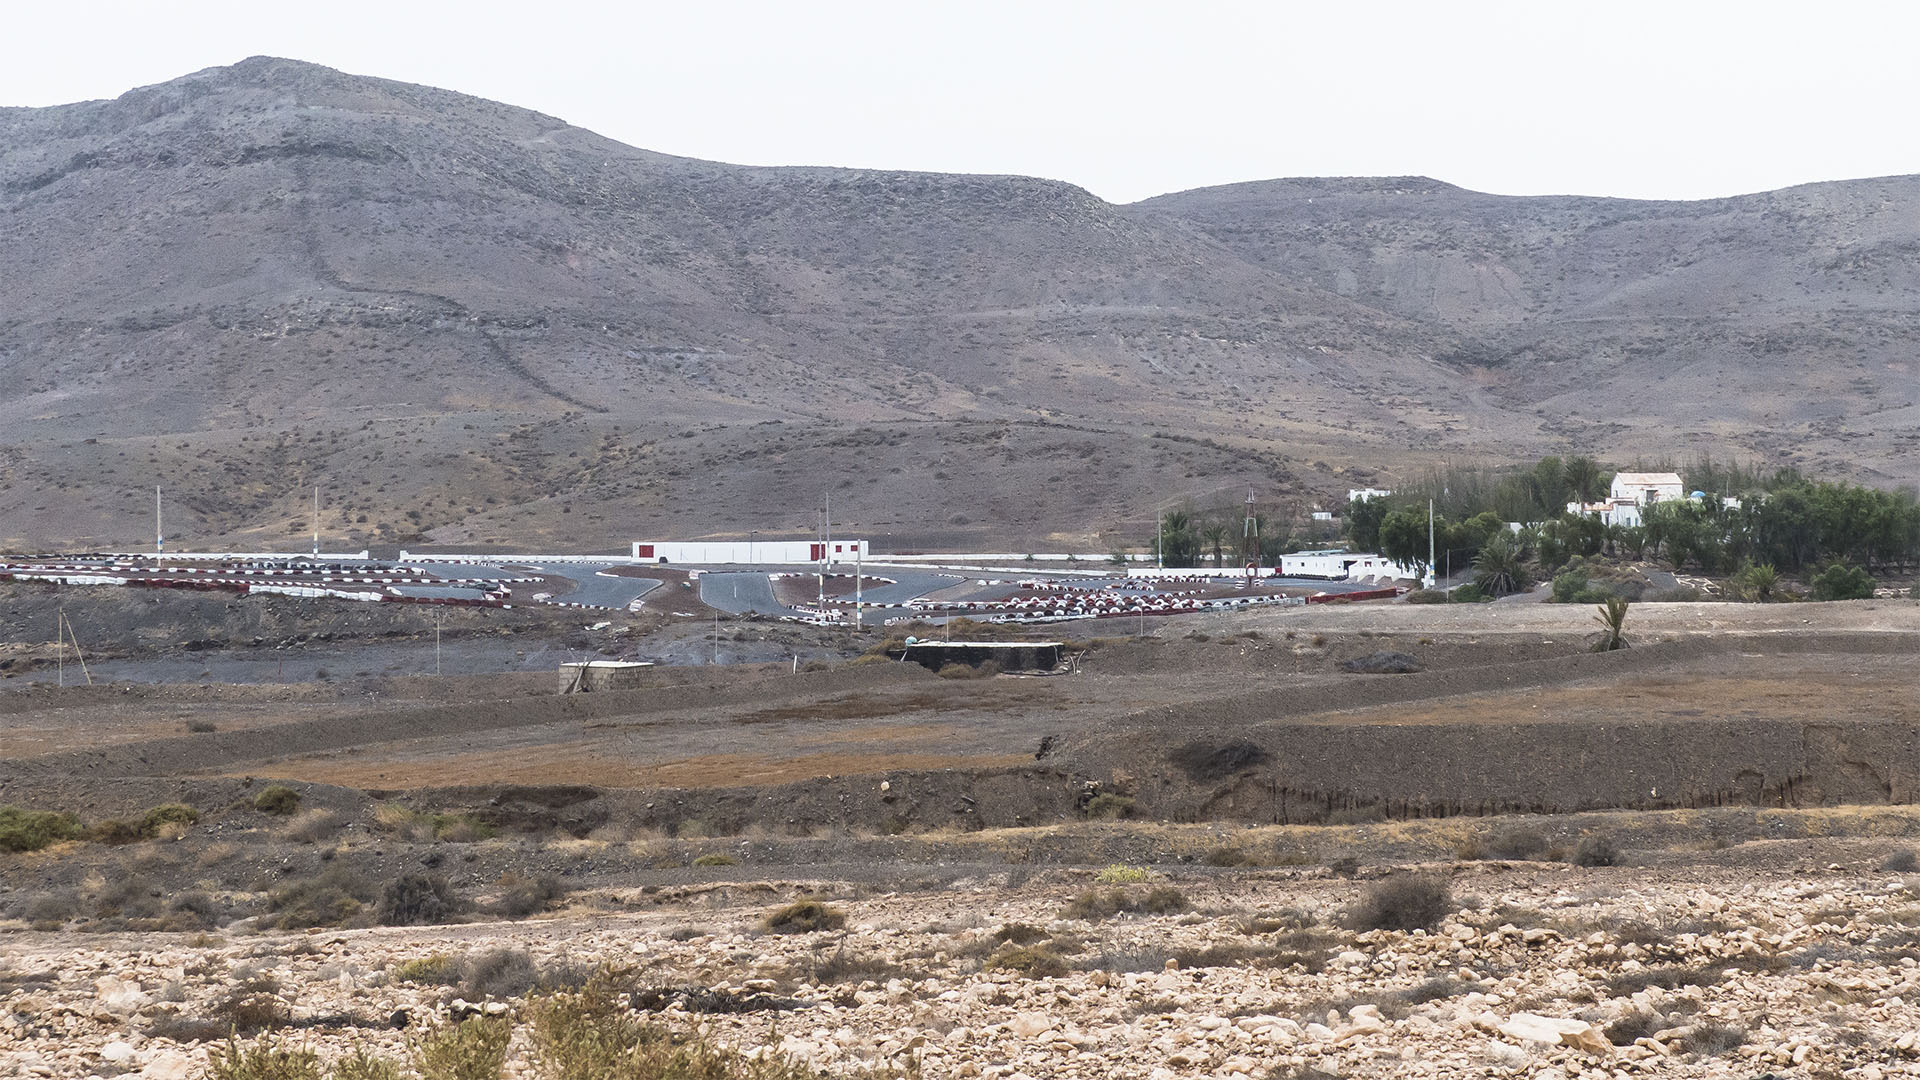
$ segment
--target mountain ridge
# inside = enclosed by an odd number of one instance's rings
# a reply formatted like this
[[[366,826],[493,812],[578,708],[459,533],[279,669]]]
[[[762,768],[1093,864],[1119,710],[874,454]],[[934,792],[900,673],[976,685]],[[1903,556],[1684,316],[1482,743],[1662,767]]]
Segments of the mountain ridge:
[[[1870,208],[1875,181],[1662,219],[1631,200],[1485,196],[1426,178],[1274,179],[1111,205],[1073,185],[1039,178],[713,163],[629,147],[531,110],[276,58],[254,58],[100,101],[0,113],[0,274],[9,283],[0,317],[0,420],[14,433],[0,448],[0,540],[18,546],[135,543],[156,481],[179,493],[183,529],[212,543],[271,543],[307,526],[299,490],[326,483],[328,528],[350,542],[615,544],[634,536],[803,531],[828,490],[845,527],[931,543],[1122,544],[1170,497],[1237,504],[1251,485],[1274,510],[1296,514],[1438,457],[1498,460],[1558,449],[1623,454],[1743,453],[1887,483],[1914,479],[1901,451],[1914,430],[1911,371],[1895,370],[1915,312],[1897,305],[1920,183],[1900,213]],[[1818,372],[1810,399],[1783,407],[1778,390],[1796,372]],[[1834,264],[1800,294],[1783,284],[1812,260]],[[1626,417],[1581,406],[1596,391],[1633,410]],[[1843,226],[1862,231],[1864,248],[1825,240]]]

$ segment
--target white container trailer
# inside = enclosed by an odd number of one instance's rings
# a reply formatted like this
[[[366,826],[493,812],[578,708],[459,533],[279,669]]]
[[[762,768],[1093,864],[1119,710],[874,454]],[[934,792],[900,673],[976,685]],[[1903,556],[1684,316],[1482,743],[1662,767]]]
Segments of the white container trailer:
[[[634,542],[632,558],[639,563],[717,565],[728,564],[793,564],[850,562],[870,557],[867,540],[836,539],[830,542],[810,541],[767,540],[695,542]]]

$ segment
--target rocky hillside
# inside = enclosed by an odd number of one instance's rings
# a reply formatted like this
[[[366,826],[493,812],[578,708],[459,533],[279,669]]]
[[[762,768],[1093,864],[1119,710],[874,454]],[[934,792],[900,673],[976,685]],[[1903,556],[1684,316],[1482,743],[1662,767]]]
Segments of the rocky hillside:
[[[1703,204],[1494,199],[1423,181],[1294,181],[1194,192],[1117,208],[1065,183],[1019,178],[722,165],[639,151],[528,110],[285,60],[258,57],[96,103],[0,111],[0,370],[0,543],[22,546],[150,543],[152,485],[165,484],[178,543],[285,544],[306,531],[311,485],[323,485],[328,541],[610,545],[641,535],[807,531],[828,491],[838,524],[900,547],[965,542],[1100,549],[1139,538],[1154,504],[1175,495],[1235,505],[1252,485],[1270,509],[1300,510],[1433,457],[1497,457],[1576,447],[1619,458],[1711,446],[1908,480],[1894,453],[1912,428],[1899,303],[1916,213],[1909,181],[1876,181]]]

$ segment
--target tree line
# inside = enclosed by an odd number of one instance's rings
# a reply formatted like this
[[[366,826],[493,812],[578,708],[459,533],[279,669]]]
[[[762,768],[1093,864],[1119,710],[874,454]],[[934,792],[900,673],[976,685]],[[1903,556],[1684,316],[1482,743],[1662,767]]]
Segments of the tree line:
[[[1603,555],[1660,561],[1677,571],[1694,567],[1704,574],[1734,576],[1750,570],[1790,574],[1840,563],[1869,571],[1906,570],[1920,562],[1920,501],[1911,490],[1886,491],[1847,483],[1811,481],[1794,469],[1769,470],[1706,459],[1682,468],[1637,467],[1632,471],[1677,471],[1686,491],[1705,494],[1644,506],[1639,526],[1610,526],[1592,514],[1568,512],[1568,502],[1595,503],[1610,490],[1614,473],[1589,457],[1547,457],[1527,468],[1450,467],[1436,470],[1389,496],[1353,501],[1346,514],[1346,535],[1356,549],[1373,550],[1427,573],[1429,499],[1433,509],[1432,547],[1435,561],[1476,568],[1476,584],[1494,595],[1530,587],[1534,574],[1552,575],[1574,558]]]

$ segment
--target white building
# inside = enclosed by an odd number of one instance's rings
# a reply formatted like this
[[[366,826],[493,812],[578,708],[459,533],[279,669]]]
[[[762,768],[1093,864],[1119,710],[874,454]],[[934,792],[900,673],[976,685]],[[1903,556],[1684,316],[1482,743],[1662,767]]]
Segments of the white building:
[[[1632,527],[1642,524],[1644,508],[1656,502],[1681,499],[1684,493],[1683,482],[1677,473],[1624,472],[1615,474],[1607,500],[1588,504],[1573,501],[1567,505],[1568,512],[1595,514],[1610,526]]]
[[[1354,501],[1389,497],[1393,493],[1390,489],[1367,488],[1350,489],[1348,493],[1348,501],[1350,505]]]
[[[871,556],[867,540],[835,539],[829,542],[766,540],[703,542],[676,542],[668,541],[634,542],[632,557],[636,562],[707,565],[730,564],[785,564],[853,562]]]
[[[1340,581],[1391,581],[1419,576],[1415,570],[1378,554],[1349,552],[1338,548],[1282,554],[1280,568],[1281,576],[1311,578]]]

